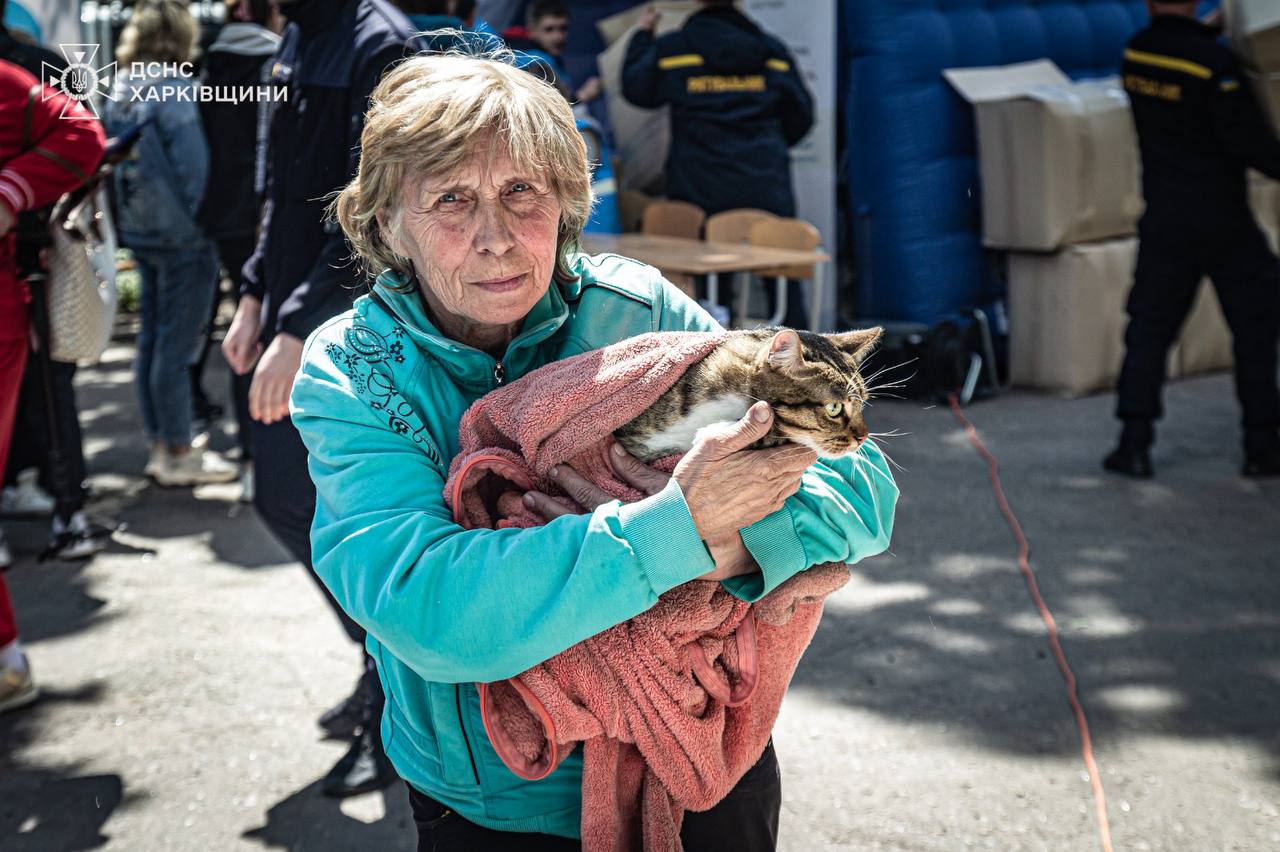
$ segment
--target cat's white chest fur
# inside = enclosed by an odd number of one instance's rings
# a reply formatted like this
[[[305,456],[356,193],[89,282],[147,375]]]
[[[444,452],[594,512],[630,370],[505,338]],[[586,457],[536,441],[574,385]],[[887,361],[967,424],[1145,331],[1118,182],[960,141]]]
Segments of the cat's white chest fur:
[[[743,417],[752,403],[751,399],[738,394],[727,394],[702,401],[679,420],[647,438],[643,445],[647,456],[652,457],[686,451],[690,449],[699,430],[715,424],[737,421]]]

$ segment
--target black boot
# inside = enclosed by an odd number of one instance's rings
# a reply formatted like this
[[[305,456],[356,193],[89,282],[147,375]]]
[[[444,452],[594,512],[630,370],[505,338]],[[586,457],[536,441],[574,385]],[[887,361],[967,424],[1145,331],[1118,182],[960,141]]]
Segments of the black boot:
[[[1103,466],[1107,471],[1137,478],[1151,478],[1154,474],[1150,453],[1150,448],[1154,440],[1154,431],[1150,421],[1125,421],[1118,447],[1104,459]]]
[[[353,736],[367,716],[371,699],[369,674],[367,672],[358,682],[356,688],[351,695],[327,711],[319,718],[318,724],[330,739],[346,739]]]
[[[361,727],[349,751],[339,760],[322,781],[322,793],[328,797],[342,798],[361,794],[381,789],[399,778],[383,749],[378,728],[379,724],[375,721]]]
[[[1280,433],[1275,430],[1266,430],[1247,433],[1245,439],[1245,461],[1242,472],[1245,477],[1271,477],[1280,476]]]

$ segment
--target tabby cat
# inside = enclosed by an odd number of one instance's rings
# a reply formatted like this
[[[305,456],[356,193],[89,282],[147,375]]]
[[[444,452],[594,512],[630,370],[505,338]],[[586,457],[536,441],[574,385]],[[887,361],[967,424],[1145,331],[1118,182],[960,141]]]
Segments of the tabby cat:
[[[736,333],[684,373],[680,380],[639,416],[613,432],[616,439],[632,455],[646,462],[691,449],[697,430],[713,424],[740,419],[756,400],[766,400],[774,410],[774,423],[769,434],[755,447],[774,446],[789,440],[813,449],[820,457],[834,458],[854,453],[869,436],[862,412],[869,391],[858,367],[881,338],[881,328],[827,334],[772,328]]]

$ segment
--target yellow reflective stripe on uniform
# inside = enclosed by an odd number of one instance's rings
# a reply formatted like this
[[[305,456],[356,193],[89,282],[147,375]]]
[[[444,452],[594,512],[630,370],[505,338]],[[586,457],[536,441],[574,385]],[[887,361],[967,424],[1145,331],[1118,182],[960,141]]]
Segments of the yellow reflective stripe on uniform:
[[[664,70],[678,69],[679,68],[700,66],[704,64],[704,60],[702,56],[697,54],[684,54],[659,58],[658,63],[659,69]]]
[[[789,63],[780,59],[768,59],[765,64],[768,69],[781,72],[788,72],[791,67]]]
[[[1220,83],[1220,90],[1224,92],[1229,92],[1234,91],[1240,88],[1240,83],[1236,80],[1225,80]]]
[[[1124,56],[1128,60],[1138,63],[1186,73],[1201,79],[1211,79],[1214,73],[1208,67],[1186,60],[1168,56],[1129,49],[1125,49]]]

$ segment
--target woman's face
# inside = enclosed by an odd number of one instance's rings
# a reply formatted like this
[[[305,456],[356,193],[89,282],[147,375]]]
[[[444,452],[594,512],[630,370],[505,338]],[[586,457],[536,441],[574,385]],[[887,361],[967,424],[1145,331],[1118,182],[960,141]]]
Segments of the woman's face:
[[[481,346],[492,332],[513,331],[547,290],[554,272],[560,205],[547,176],[519,171],[503,146],[485,142],[477,146],[477,153],[451,172],[409,179],[403,192],[400,231],[392,235],[394,245],[412,260],[422,282],[426,300],[445,333],[480,339],[462,341]]]

